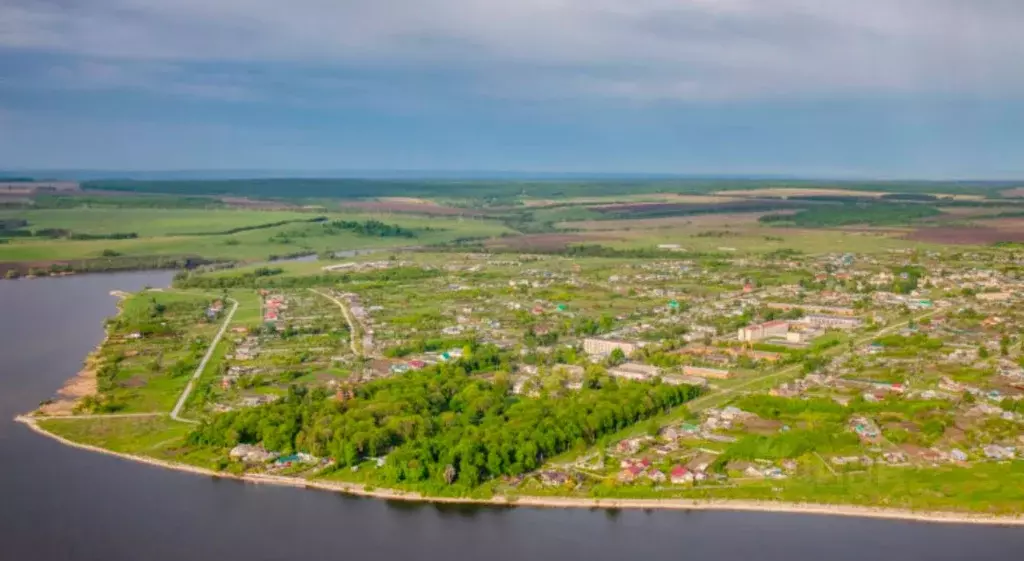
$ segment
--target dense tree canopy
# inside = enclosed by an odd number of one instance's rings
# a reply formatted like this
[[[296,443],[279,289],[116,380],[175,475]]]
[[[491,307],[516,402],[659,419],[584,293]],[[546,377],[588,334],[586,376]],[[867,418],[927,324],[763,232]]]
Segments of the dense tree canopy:
[[[582,389],[560,397],[545,395],[535,398],[512,395],[506,375],[496,374],[493,382],[467,372],[492,368],[501,358],[484,347],[458,362],[376,381],[357,388],[353,399],[338,402],[321,390],[292,389],[288,396],[270,405],[220,415],[200,426],[191,436],[192,443],[227,447],[240,443],[262,443],[266,448],[284,453],[298,451],[335,458],[340,467],[355,465],[370,457],[388,456],[378,476],[383,484],[411,483],[446,485],[446,471],[456,484],[468,489],[497,476],[518,474],[538,468],[544,460],[575,445],[595,443],[602,435],[614,432],[695,397],[700,391],[697,387],[631,382],[621,383],[606,377],[590,376]]]

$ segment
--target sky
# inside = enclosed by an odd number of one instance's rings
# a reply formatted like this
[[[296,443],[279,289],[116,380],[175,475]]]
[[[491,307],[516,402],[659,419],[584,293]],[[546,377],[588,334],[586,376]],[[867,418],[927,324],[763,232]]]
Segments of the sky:
[[[434,170],[717,175],[778,175],[808,177],[970,179],[1024,179],[1024,1],[1009,0],[0,0],[0,169],[235,170]]]

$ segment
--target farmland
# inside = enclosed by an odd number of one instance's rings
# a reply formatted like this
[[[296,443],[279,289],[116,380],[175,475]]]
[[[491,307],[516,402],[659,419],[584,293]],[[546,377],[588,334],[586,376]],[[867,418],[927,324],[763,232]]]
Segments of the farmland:
[[[630,251],[677,247],[700,252],[766,253],[785,249],[815,253],[842,246],[858,252],[937,248],[945,244],[980,245],[1021,241],[1024,206],[1019,199],[1003,198],[998,186],[953,184],[773,184],[769,182],[675,182],[664,180],[629,182],[458,182],[297,181],[287,197],[260,198],[270,186],[289,184],[285,179],[255,182],[96,182],[73,194],[42,196],[0,212],[0,270],[15,276],[103,270],[186,267],[209,262],[239,264],[348,250],[405,247],[485,247],[504,250],[568,251],[581,244]],[[379,235],[360,229],[328,227],[336,221],[386,223],[410,235]]]
[[[51,265],[66,265],[73,269],[82,261],[103,264],[142,258],[150,266],[159,266],[160,260],[189,257],[210,261],[262,261],[275,257],[349,250],[435,244],[464,238],[493,237],[508,231],[498,221],[457,217],[450,218],[418,216],[402,217],[400,222],[411,236],[383,236],[350,229],[329,228],[332,221],[389,223],[393,216],[361,213],[324,213],[280,211],[169,209],[76,209],[6,211],[0,215],[0,221],[24,221],[27,225],[0,238],[0,263],[5,263],[8,270],[23,262],[22,273],[31,267],[45,273]]]

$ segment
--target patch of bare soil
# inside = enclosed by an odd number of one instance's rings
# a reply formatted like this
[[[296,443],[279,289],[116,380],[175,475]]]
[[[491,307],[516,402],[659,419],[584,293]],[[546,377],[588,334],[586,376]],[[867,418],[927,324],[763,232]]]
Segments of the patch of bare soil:
[[[844,196],[867,197],[879,197],[887,193],[875,191],[864,191],[834,188],[807,188],[785,187],[768,188],[741,190],[730,190],[715,192],[716,195],[725,195],[739,197],[779,197],[802,196]]]
[[[626,218],[660,217],[676,215],[696,215],[708,213],[731,213],[776,211],[791,208],[797,209],[805,207],[807,203],[788,201],[780,199],[734,199],[727,202],[699,204],[677,203],[634,203],[614,204],[590,207],[592,210],[606,214],[611,214]]]
[[[1001,191],[1000,194],[1004,197],[1016,198],[1020,197],[1024,197],[1024,187],[1017,187],[1015,188],[1009,189]]]
[[[434,215],[460,215],[467,216],[482,215],[479,210],[467,209],[415,202],[389,200],[387,201],[354,201],[342,203],[341,207],[361,210],[368,212],[389,212]]]
[[[931,243],[944,244],[987,245],[999,242],[1024,242],[1024,230],[1007,230],[991,227],[979,226],[977,227],[935,227],[919,228],[907,234],[906,239]]]
[[[75,376],[68,380],[58,392],[56,397],[39,408],[40,413],[51,416],[67,416],[73,414],[75,406],[84,398],[98,393],[97,378],[96,374],[98,358],[94,351],[87,359],[83,369]]]
[[[253,199],[245,197],[220,197],[221,202],[233,208],[259,210],[284,210],[297,209],[302,207],[285,202]]]
[[[780,210],[769,212],[727,213],[701,214],[653,218],[573,221],[558,223],[557,228],[568,229],[575,229],[591,231],[670,229],[690,227],[702,228],[757,225],[760,217],[769,214],[791,214],[796,211],[788,210]]]

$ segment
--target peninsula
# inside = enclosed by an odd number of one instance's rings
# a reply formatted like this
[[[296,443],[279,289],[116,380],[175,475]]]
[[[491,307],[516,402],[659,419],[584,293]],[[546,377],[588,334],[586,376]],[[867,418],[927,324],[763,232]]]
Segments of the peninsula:
[[[171,236],[199,258],[175,277],[172,287],[125,294],[102,342],[69,389],[18,420],[64,443],[192,473],[395,499],[527,506],[762,510],[976,523],[1024,524],[1024,306],[1024,252],[997,232],[1010,228],[1006,210],[935,187],[935,194],[827,189],[799,194],[776,187],[738,191],[521,199],[516,206],[468,198],[458,203],[433,199],[364,198],[310,211],[296,202],[271,210],[192,209],[188,225],[149,220],[147,236]],[[56,210],[8,210],[10,231],[24,231],[36,223],[91,235],[88,212],[72,219]],[[0,251],[79,252],[84,239],[14,235]],[[996,232],[999,241],[944,243],[952,217]],[[260,235],[320,254],[318,259],[270,262]],[[106,237],[100,243],[142,252],[157,246],[143,236]],[[188,232],[204,218],[229,216],[236,233]],[[130,224],[136,209],[116,207],[101,212],[125,219],[108,223]],[[840,212],[829,200],[868,199]],[[333,254],[368,247],[375,252]]]

